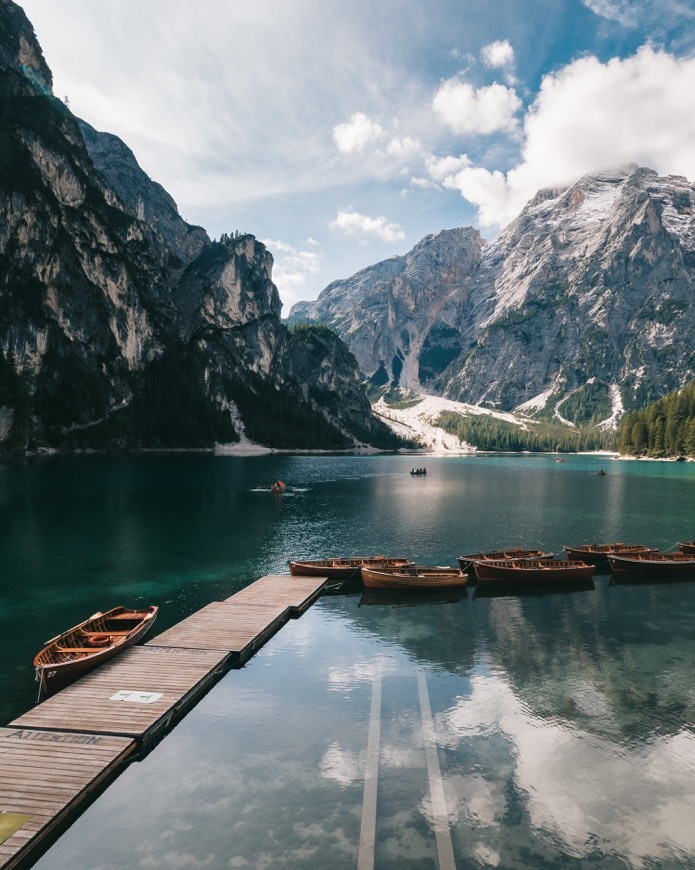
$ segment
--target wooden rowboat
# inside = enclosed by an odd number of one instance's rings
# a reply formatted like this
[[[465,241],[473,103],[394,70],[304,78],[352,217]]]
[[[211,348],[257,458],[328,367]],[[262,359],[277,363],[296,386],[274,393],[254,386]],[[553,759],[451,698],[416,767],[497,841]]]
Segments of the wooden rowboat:
[[[570,562],[562,560],[546,559],[548,560],[478,561],[474,562],[474,569],[478,581],[499,581],[507,583],[526,582],[540,583],[551,582],[572,582],[576,580],[591,578],[595,571],[595,566],[580,562]]]
[[[362,567],[362,578],[365,588],[373,589],[413,590],[442,589],[465,586],[468,582],[468,574],[447,566],[418,566],[412,565],[386,568]]]
[[[653,552],[608,555],[611,571],[616,572],[646,573],[666,575],[690,575],[695,576],[695,554]]]
[[[34,658],[36,678],[40,683],[42,692],[48,697],[76,679],[129,647],[141,639],[154,623],[158,609],[155,605],[138,610],[134,610],[120,606],[103,613],[98,613],[76,626],[50,640]]]
[[[554,554],[545,552],[539,549],[523,549],[519,547],[503,550],[470,554],[458,557],[458,563],[460,570],[472,572],[474,562],[524,560],[530,559],[535,560],[543,560],[552,559]]]
[[[568,560],[573,561],[581,561],[598,566],[607,564],[609,554],[614,553],[618,554],[630,552],[653,552],[653,550],[643,545],[631,545],[620,542],[609,544],[589,544],[571,547],[567,546],[564,547]]]
[[[376,567],[413,565],[412,561],[402,557],[371,556],[371,557],[333,558],[319,560],[299,561],[288,561],[291,575],[304,576],[327,577],[330,580],[345,580],[359,577],[361,566]]]
[[[692,541],[682,542],[677,545],[681,553],[689,555],[695,555],[695,541],[691,540]]]

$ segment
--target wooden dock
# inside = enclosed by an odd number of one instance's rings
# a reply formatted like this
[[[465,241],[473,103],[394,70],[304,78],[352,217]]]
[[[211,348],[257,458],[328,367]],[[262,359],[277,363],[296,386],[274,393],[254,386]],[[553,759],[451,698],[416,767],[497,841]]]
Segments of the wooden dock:
[[[328,579],[269,574],[224,601],[211,603],[140,647],[134,646],[11,722],[7,728],[0,728],[0,869],[7,870],[25,865],[78,814],[95,792],[122,770],[132,753],[160,738],[229,669],[244,663],[289,619],[301,615],[320,595]]]
[[[66,820],[75,816],[81,807],[119,768],[136,745],[135,740],[88,734],[66,734],[17,728],[1,728],[0,734],[0,866],[10,868],[22,863],[41,846],[48,836],[57,830]]]

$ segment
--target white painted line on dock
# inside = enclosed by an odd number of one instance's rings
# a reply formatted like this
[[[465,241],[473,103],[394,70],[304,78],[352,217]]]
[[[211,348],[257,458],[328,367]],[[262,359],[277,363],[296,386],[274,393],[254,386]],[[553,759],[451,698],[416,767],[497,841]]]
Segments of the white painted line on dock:
[[[421,711],[424,744],[430,787],[430,798],[440,870],[455,870],[455,863],[441,772],[439,762],[430,702],[426,679],[424,671],[417,670],[418,691]]]
[[[373,684],[365,772],[365,781],[357,866],[358,870],[373,870],[375,859],[375,849],[378,775],[380,735],[382,683],[381,676],[377,674]]]

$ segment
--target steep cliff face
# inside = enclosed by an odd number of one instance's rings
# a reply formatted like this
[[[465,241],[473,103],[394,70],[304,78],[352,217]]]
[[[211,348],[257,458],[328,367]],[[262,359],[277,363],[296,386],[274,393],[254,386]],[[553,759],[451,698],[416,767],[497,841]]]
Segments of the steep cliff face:
[[[462,401],[555,416],[574,422],[616,418],[622,410],[638,406],[688,381],[695,373],[695,312],[693,308],[695,271],[695,186],[682,177],[661,178],[652,170],[630,167],[620,171],[585,178],[566,190],[541,191],[494,243],[471,250],[470,237],[459,230],[422,240],[430,245],[452,243],[446,261],[460,264],[453,281],[435,259],[426,264],[419,280],[433,295],[423,297],[422,310],[406,343],[383,300],[397,294],[401,271],[394,269],[395,260],[367,269],[347,281],[327,287],[315,304],[296,306],[291,315],[333,323],[354,350],[366,373],[387,384],[397,381],[397,366],[378,371],[376,361],[384,358],[384,348],[399,347],[404,372],[420,371],[420,382],[431,392]],[[359,318],[370,311],[369,336],[376,336],[366,347]],[[362,287],[359,297],[343,290]],[[432,373],[433,379],[422,378],[423,371]],[[432,357],[440,366],[426,366]],[[419,245],[405,259],[415,257]]]
[[[432,380],[460,353],[467,339],[459,327],[471,305],[472,279],[478,268],[484,243],[476,229],[451,229],[425,237],[405,256],[395,257],[361,271],[349,279],[334,282],[326,288],[315,302],[295,304],[290,315],[291,322],[320,321],[335,329],[349,345],[364,372],[377,381],[416,389]]]
[[[0,371],[0,446],[199,446],[237,439],[236,421],[248,422],[247,433],[261,442],[287,446],[349,446],[355,440],[345,434],[358,422],[319,383],[307,401],[312,385],[297,381],[297,373],[310,374],[325,357],[325,349],[303,363],[280,320],[280,301],[271,277],[272,256],[251,236],[211,243],[204,230],[183,222],[171,197],[141,170],[131,151],[113,135],[99,133],[76,119],[51,92],[51,76],[25,14],[10,0],[0,0]],[[336,344],[334,364],[339,369],[347,352]],[[354,379],[354,366],[347,361],[346,380]],[[282,436],[272,427],[283,416]]]
[[[693,378],[693,341],[695,337],[693,211],[695,188],[683,178],[661,178],[649,170],[632,167],[620,172],[585,178],[564,192],[545,192],[536,198],[493,244],[481,264],[480,283],[494,286],[494,308],[479,322],[477,343],[468,354],[458,359],[439,381],[438,388],[451,398],[466,396],[506,408],[545,409],[572,419],[574,406],[635,407]]]

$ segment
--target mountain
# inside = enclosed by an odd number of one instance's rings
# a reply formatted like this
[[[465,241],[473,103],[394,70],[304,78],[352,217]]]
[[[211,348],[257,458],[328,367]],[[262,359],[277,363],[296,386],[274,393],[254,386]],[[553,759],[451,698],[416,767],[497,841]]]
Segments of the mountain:
[[[454,400],[579,422],[614,422],[623,411],[638,407],[691,380],[695,373],[695,291],[695,186],[683,177],[661,177],[649,169],[631,166],[618,171],[586,177],[566,189],[540,191],[493,243],[485,243],[473,229],[448,230],[425,238],[405,256],[392,258],[328,286],[314,303],[301,303],[292,309],[291,320],[321,321],[335,328],[348,343],[372,384],[415,388]]]
[[[181,218],[172,198],[143,172],[129,148],[115,136],[97,131],[75,118],[52,92],[51,74],[26,15],[12,0],[0,0],[0,387],[0,449],[36,447],[82,448],[207,446],[237,440],[242,432],[263,444],[291,447],[346,447],[363,443],[394,446],[392,433],[372,415],[355,359],[340,340],[323,329],[289,331],[280,321],[280,299],[272,278],[272,255],[251,235],[224,236],[216,242]]]

